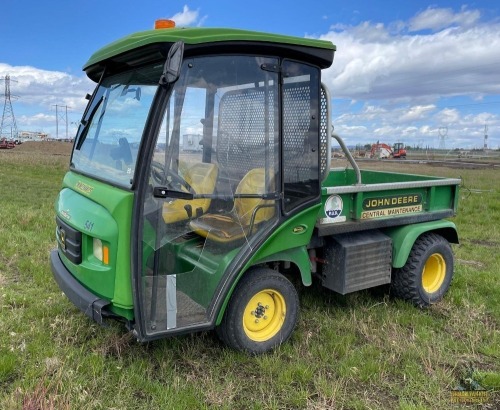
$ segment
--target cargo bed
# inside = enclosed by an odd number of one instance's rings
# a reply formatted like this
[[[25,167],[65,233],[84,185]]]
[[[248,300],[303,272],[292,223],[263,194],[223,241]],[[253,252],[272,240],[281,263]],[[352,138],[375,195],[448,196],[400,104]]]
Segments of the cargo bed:
[[[340,168],[332,169],[323,183],[322,190],[322,206],[316,227],[320,236],[403,225],[442,219],[456,215],[460,179],[456,179],[387,172]]]

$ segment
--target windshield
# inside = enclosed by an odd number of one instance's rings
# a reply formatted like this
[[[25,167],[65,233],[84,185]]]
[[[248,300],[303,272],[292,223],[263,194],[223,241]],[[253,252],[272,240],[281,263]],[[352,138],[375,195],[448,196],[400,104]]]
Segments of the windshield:
[[[75,170],[126,188],[130,188],[133,182],[136,161],[138,150],[145,124],[163,68],[161,64],[154,66],[149,66],[105,78],[98,87],[80,125],[72,156],[71,167]]]

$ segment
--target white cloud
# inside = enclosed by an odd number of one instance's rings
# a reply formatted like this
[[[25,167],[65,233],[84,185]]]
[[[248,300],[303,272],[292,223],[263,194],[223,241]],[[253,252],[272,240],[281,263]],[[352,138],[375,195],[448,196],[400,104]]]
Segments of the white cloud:
[[[348,133],[352,124],[363,124],[368,132],[357,134],[359,138],[373,138],[373,134],[384,135],[389,139],[402,135],[422,137],[421,133],[433,133],[436,137],[439,126],[450,124],[450,133],[464,134],[472,119],[464,120],[468,112],[477,110],[477,107],[453,107],[458,98],[466,99],[466,105],[478,106],[487,98],[500,101],[500,24],[498,20],[486,22],[481,20],[480,11],[463,8],[456,12],[450,9],[432,7],[419,13],[407,21],[398,21],[385,24],[373,22],[363,22],[355,26],[336,25],[320,38],[336,43],[337,49],[332,67],[324,71],[322,80],[328,85],[336,98],[366,102],[361,111],[342,103],[336,106],[342,110],[334,120],[336,129],[344,128]],[[491,135],[496,135],[497,147],[500,142],[500,130],[498,105],[483,107],[493,110],[489,117],[473,115],[477,131],[481,121],[488,123]],[[446,98],[454,100],[446,110]],[[470,144],[474,143],[471,137]]]
[[[332,67],[323,73],[323,80],[328,85],[339,104],[334,104],[334,125],[337,132],[355,142],[372,142],[385,139],[391,143],[402,138],[406,140],[437,139],[439,127],[448,126],[449,137],[465,142],[470,134],[469,144],[474,144],[484,133],[484,125],[488,124],[490,140],[495,147],[500,146],[500,105],[490,106],[489,101],[500,101],[500,21],[483,21],[480,11],[463,7],[457,11],[447,8],[429,7],[408,20],[383,23],[366,21],[354,26],[336,25],[320,38],[331,40],[338,47]],[[12,94],[19,96],[13,103],[19,129],[43,129],[55,134],[55,104],[70,107],[71,122],[78,121],[86,105],[85,94],[92,91],[94,84],[84,76],[80,77],[63,72],[43,70],[28,66],[11,66],[0,62],[0,78],[8,74],[16,81],[11,84]],[[202,25],[207,17],[185,5],[180,12],[171,17],[180,26]],[[464,95],[474,108],[460,106],[456,100],[447,107],[442,98],[457,98]],[[330,10],[324,9],[324,16],[328,15]]]
[[[96,85],[85,77],[76,77],[64,72],[43,70],[34,67],[26,66],[11,66],[6,64],[0,63],[0,77],[10,76],[11,80],[10,89],[13,96],[19,97],[16,103],[27,105],[37,105],[49,107],[56,104],[61,105],[66,105],[77,110],[83,110],[86,105],[85,94],[91,92],[94,87]]]
[[[55,137],[56,131],[56,123],[55,104],[61,109],[66,106],[68,110],[68,125],[72,133],[74,127],[71,123],[78,122],[86,106],[85,94],[91,93],[96,85],[85,77],[77,77],[64,72],[44,70],[29,66],[16,66],[0,63],[0,79],[7,75],[11,77],[10,89],[12,97],[11,101],[17,125],[18,130],[29,131],[46,131]],[[58,119],[62,121],[63,115]]]
[[[442,8],[428,7],[426,10],[418,14],[409,21],[409,31],[413,32],[417,31],[431,29],[429,30],[437,31],[450,26],[455,25],[462,27],[471,27],[479,21],[480,17],[480,12],[477,10],[467,10],[464,6],[459,13],[454,13],[452,9],[448,8],[446,9]]]
[[[30,116],[26,115],[21,115],[17,117],[17,123],[24,125],[19,130],[23,130],[27,127],[35,126],[37,129],[42,127],[48,126],[52,126],[56,120],[55,115],[50,115],[46,113],[39,113]]]
[[[416,120],[420,120],[426,117],[430,112],[436,108],[436,106],[432,104],[423,106],[420,105],[409,107],[408,111],[400,117],[399,121],[402,122],[412,121]]]
[[[406,34],[390,35],[381,25],[370,25],[364,24],[339,32],[330,32],[321,37],[331,41],[338,46],[334,63],[324,74],[324,78],[331,87],[336,96],[347,98],[388,98],[426,96],[496,94],[500,94],[500,81],[498,81],[498,67],[500,63],[500,24],[480,25],[465,30],[449,29],[427,35],[412,35]]]
[[[177,26],[182,27],[193,25],[198,22],[199,14],[199,10],[190,10],[188,6],[184,5],[182,12],[178,12],[169,18],[175,22]]]
[[[435,115],[435,119],[441,124],[445,126],[446,125],[456,123],[460,121],[460,114],[458,110],[456,109],[445,108],[439,112]]]

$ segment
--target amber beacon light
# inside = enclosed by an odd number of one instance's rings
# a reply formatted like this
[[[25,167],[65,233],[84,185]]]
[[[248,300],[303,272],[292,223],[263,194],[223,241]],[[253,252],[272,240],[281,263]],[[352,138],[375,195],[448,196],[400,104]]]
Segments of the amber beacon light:
[[[165,19],[159,19],[155,21],[154,29],[164,29],[175,28],[175,23],[173,20]]]

